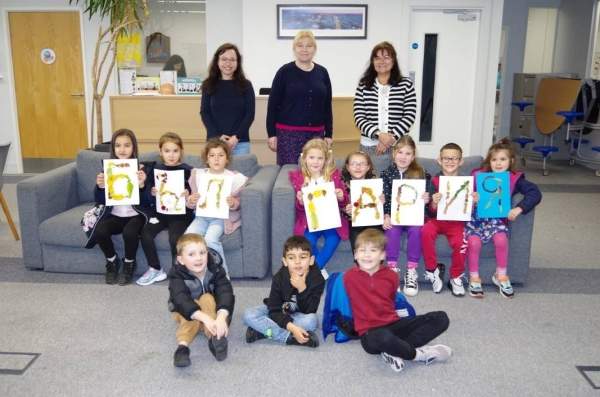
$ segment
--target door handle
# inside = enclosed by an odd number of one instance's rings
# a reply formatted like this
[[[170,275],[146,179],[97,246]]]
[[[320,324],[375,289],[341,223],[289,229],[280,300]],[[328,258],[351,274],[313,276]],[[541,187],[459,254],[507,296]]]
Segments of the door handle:
[[[86,95],[83,93],[71,93],[71,96],[76,97],[83,97]]]

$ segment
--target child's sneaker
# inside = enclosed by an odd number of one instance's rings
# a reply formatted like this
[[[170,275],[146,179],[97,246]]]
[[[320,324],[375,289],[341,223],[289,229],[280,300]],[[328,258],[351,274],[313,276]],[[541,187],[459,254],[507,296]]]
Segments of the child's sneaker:
[[[388,364],[395,372],[401,372],[404,368],[404,361],[400,358],[389,354],[382,351],[381,356],[384,362]]]
[[[419,361],[424,363],[425,365],[429,365],[435,362],[444,362],[448,360],[452,354],[452,350],[447,346],[440,344],[438,345],[428,345],[418,348],[422,354],[422,357]]]
[[[329,278],[329,275],[325,268],[321,269],[320,271],[325,281],[326,280]]]
[[[481,280],[477,279],[470,279],[469,282],[469,295],[475,298],[479,298],[479,299],[484,297],[484,294],[481,283]]]
[[[225,360],[227,356],[228,346],[228,339],[224,336],[219,339],[215,336],[211,336],[208,341],[208,346],[210,351],[216,359],[217,361],[221,361]]]
[[[135,282],[141,286],[145,286],[153,284],[153,283],[162,281],[167,278],[167,274],[161,269],[157,270],[151,267],[149,267],[147,271]]]
[[[406,296],[412,297],[418,295],[418,275],[416,269],[408,269],[405,275],[405,281],[403,291]]]
[[[261,333],[250,327],[248,327],[246,333],[246,343],[252,343],[258,340],[267,338],[267,336]]]
[[[492,277],[492,281],[495,285],[499,287],[499,293],[504,297],[508,298],[512,298],[514,295],[514,291],[511,284],[509,279],[507,276],[503,276],[502,279],[498,278],[495,273]]]
[[[465,288],[464,288],[462,279],[460,276],[455,278],[451,278],[448,282],[448,286],[451,291],[453,296],[460,297],[464,297],[465,295]]]
[[[174,354],[174,366],[177,367],[186,367],[191,365],[190,355],[190,351],[188,347],[183,345],[179,345],[176,350]]]
[[[432,288],[433,292],[437,294],[441,292],[443,288],[443,280],[445,269],[445,265],[442,263],[438,263],[436,268],[433,272],[427,271],[425,273],[425,278],[432,283]]]
[[[120,265],[120,261],[118,257],[114,256],[116,257],[111,261],[107,259],[106,264],[105,283],[110,285],[117,284],[118,273]]]

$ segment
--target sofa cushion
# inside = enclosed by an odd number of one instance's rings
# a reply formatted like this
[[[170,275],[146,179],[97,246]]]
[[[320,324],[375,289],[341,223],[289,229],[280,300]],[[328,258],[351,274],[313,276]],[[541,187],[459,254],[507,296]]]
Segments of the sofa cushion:
[[[74,247],[79,247],[83,248],[86,243],[87,239],[80,224],[83,214],[95,204],[91,202],[87,202],[70,209],[55,216],[49,218],[42,222],[39,227],[40,241],[43,244],[47,244]]]
[[[110,153],[104,152],[98,152],[90,150],[81,150],[78,154],[76,160],[77,182],[77,186],[79,198],[79,202],[83,203],[87,202],[94,201],[94,192],[97,174],[102,172],[102,160],[110,158]]]

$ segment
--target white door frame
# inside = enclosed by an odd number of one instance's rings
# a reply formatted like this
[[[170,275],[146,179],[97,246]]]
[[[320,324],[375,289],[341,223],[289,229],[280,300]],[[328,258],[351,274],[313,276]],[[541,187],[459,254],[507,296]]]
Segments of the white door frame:
[[[18,119],[18,110],[16,96],[14,73],[10,32],[9,13],[14,12],[79,12],[79,17],[82,65],[83,69],[83,88],[85,96],[86,132],[86,139],[89,145],[90,127],[89,122],[91,93],[88,89],[88,67],[85,56],[86,52],[84,36],[83,20],[84,16],[81,8],[74,6],[46,6],[42,7],[24,6],[8,6],[0,8],[4,24],[5,47],[7,50],[7,71],[6,75],[12,108],[11,117],[14,127],[13,131],[8,131],[9,139],[12,137],[13,145],[15,151],[16,161],[16,173],[23,173],[23,161],[20,142],[20,129]]]
[[[462,0],[458,2],[454,0],[408,0],[404,2],[400,26],[406,26],[402,40],[404,44],[400,62],[403,70],[407,70],[410,44],[409,40],[411,13],[416,10],[471,9],[479,10],[481,18],[477,54],[477,60],[475,80],[475,90],[473,98],[473,112],[470,152],[464,155],[484,155],[492,142],[494,119],[496,82],[502,24],[503,0]]]

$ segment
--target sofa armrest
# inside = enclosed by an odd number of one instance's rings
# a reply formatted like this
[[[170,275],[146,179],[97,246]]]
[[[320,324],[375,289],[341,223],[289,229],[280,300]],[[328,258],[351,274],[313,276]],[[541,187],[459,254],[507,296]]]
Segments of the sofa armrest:
[[[22,246],[24,265],[29,268],[43,268],[43,264],[39,228],[40,224],[47,219],[71,208],[78,204],[77,181],[75,163],[70,163],[54,170],[41,174],[18,183],[17,188],[18,209],[22,236]]]
[[[262,278],[267,275],[270,256],[270,234],[269,219],[271,211],[271,192],[280,167],[276,165],[268,165],[261,168],[249,181],[246,187],[241,191],[242,243],[243,267],[242,271],[244,277],[251,277]]]
[[[518,275],[518,281],[526,284],[527,276],[529,271],[530,263],[531,248],[533,232],[535,208],[528,213],[521,215],[513,222],[510,223],[509,260],[508,258],[509,268],[509,274],[513,273]],[[522,195],[515,195],[512,200],[513,206],[521,200]]]
[[[283,247],[285,240],[293,234],[295,219],[295,193],[288,176],[289,172],[297,168],[295,165],[284,165],[281,169],[273,187],[272,198],[271,239],[271,258],[272,274],[275,274],[281,266],[281,260]]]

